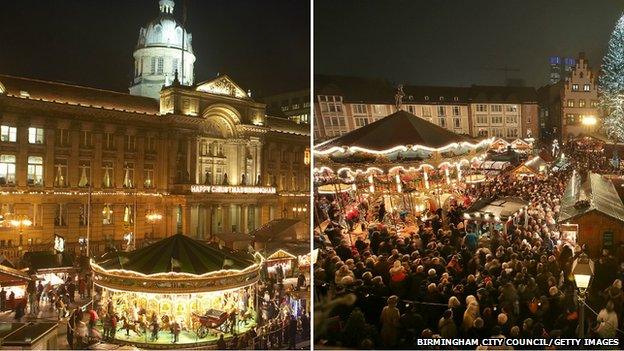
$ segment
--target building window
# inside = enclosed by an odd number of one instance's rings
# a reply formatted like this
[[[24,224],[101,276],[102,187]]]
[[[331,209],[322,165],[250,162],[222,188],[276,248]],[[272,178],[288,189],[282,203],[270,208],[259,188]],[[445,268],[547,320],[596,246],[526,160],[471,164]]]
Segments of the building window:
[[[55,173],[54,186],[59,187],[63,187],[67,186],[67,159],[57,159],[55,162],[55,169],[56,169]]]
[[[592,91],[591,90],[590,84],[584,84],[584,89],[582,89],[586,92]]]
[[[441,117],[446,116],[446,110],[445,106],[438,106],[437,109],[438,116]]]
[[[82,226],[86,226],[87,224],[87,205],[85,204],[80,204],[80,206],[79,211],[80,209],[79,216],[79,225]]]
[[[492,116],[491,119],[491,123],[494,124],[502,124],[503,122],[503,117],[501,116]]]
[[[502,105],[491,105],[491,112],[502,112]]]
[[[109,150],[113,150],[115,149],[115,145],[114,134],[111,132],[105,132],[104,135],[104,149]]]
[[[369,122],[368,118],[364,117],[356,117],[355,120],[356,127],[362,127],[368,124]]]
[[[353,113],[356,114],[365,114],[367,113],[367,109],[365,104],[354,104],[353,107]]]
[[[444,117],[439,117],[439,126],[440,126],[444,128],[446,128],[446,118]]]
[[[79,165],[80,171],[80,177],[78,185],[80,187],[86,187],[90,186],[90,181],[91,177],[90,170],[90,161],[88,160],[81,160]]]
[[[518,136],[518,129],[512,128],[511,129],[507,129],[507,138],[517,138]]]
[[[431,115],[431,110],[430,106],[422,106],[422,116],[425,117],[430,117]]]
[[[113,224],[113,209],[112,204],[105,204],[102,211],[102,224],[107,225]]]
[[[508,115],[504,117],[507,124],[517,124],[518,121],[517,116],[518,115]],[[528,121],[527,123],[529,123]]]
[[[579,89],[579,85],[577,84],[572,84],[572,91],[578,91]]]
[[[15,184],[16,160],[16,155],[0,155],[0,185],[11,185]]]
[[[374,105],[373,107],[375,115],[376,114],[384,114],[386,113],[386,109],[384,105]]]
[[[178,60],[177,58],[173,58],[172,63],[172,67],[171,74],[175,76],[177,70],[179,74],[180,73],[178,69]],[[179,77],[179,79],[180,81],[182,77]]]
[[[102,186],[105,188],[111,188],[113,185],[113,175],[114,177],[113,168],[113,162],[111,161],[104,161],[102,164],[103,175],[102,178]]]
[[[486,112],[488,111],[487,106],[488,105],[482,104],[477,104],[476,107],[476,111],[479,112]]]
[[[488,122],[488,120],[487,115],[478,115],[477,118],[477,124],[487,124]]]
[[[145,164],[144,167],[144,187],[147,188],[154,188],[154,166],[151,164]]]
[[[575,114],[566,114],[566,124],[569,125],[575,125],[577,123],[577,119]]]
[[[9,126],[3,125],[1,126],[0,127],[0,141],[5,142],[16,142],[17,140],[17,129],[18,128]]]
[[[162,57],[158,57],[157,62],[157,74],[163,74],[164,70],[164,58]]]
[[[459,116],[461,115],[460,106],[453,106],[452,109],[453,116]]]
[[[145,146],[146,144],[145,151],[148,152],[154,152],[155,150],[155,137],[152,135],[148,135],[145,139]]]
[[[33,186],[43,186],[43,158],[38,156],[29,156],[28,159],[27,175],[28,185]]]
[[[93,146],[92,137],[92,133],[91,131],[84,130],[81,134],[81,147],[86,148],[90,148]]]
[[[124,208],[124,219],[123,217],[124,222],[130,224],[134,223],[134,206],[130,205],[125,205]]]
[[[579,107],[585,107],[586,105],[586,101],[583,99],[579,99]]]
[[[506,112],[509,113],[517,113],[517,105],[506,105]]]
[[[568,99],[567,102],[567,107],[573,107],[575,106],[575,102],[574,99]]]
[[[67,224],[67,212],[65,204],[57,204],[55,214],[55,226],[66,226]]]
[[[29,135],[29,143],[34,144],[43,144],[44,140],[44,129],[41,128],[31,127],[28,129]]]
[[[478,134],[479,137],[487,137],[488,135],[488,130],[486,129],[479,129]]]
[[[504,136],[504,133],[502,128],[495,128],[491,130],[494,137],[501,138]]]
[[[412,105],[408,105],[407,108],[408,108],[408,112],[412,114],[416,115],[416,106]]]
[[[156,57],[151,57],[150,68],[150,74],[152,75],[156,74]]]
[[[69,145],[69,133],[68,129],[57,129],[56,132],[56,138],[55,142],[57,146],[64,147],[70,146]]]
[[[135,163],[125,162],[124,167],[124,176],[123,187],[128,188],[133,188],[134,186],[134,164]]]
[[[459,129],[457,128],[461,128],[461,119],[459,118],[453,118],[454,128]]]
[[[591,100],[590,105],[590,107],[594,108],[598,107],[598,101],[596,100]]]
[[[135,151],[136,145],[136,137],[133,135],[125,135],[125,150],[131,152]]]

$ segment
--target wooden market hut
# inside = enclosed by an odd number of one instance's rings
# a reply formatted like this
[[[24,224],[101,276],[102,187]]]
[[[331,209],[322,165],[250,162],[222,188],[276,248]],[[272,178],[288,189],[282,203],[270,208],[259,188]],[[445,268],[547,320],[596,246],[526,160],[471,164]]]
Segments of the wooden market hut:
[[[0,265],[0,287],[6,291],[7,291],[7,298],[11,291],[15,293],[15,300],[9,304],[8,299],[5,309],[13,309],[17,303],[26,299],[25,291],[28,284],[31,280],[31,277],[25,272],[8,266]]]
[[[561,204],[559,223],[577,225],[576,242],[580,245],[587,244],[591,256],[598,257],[603,249],[609,249],[613,254],[624,240],[624,205],[612,181],[605,176],[591,172],[586,175],[582,175],[575,171],[568,183]]]
[[[539,176],[544,175],[548,170],[549,164],[545,161],[539,156],[536,156],[531,159],[521,164],[510,172],[517,177],[522,177],[529,176],[527,177]]]

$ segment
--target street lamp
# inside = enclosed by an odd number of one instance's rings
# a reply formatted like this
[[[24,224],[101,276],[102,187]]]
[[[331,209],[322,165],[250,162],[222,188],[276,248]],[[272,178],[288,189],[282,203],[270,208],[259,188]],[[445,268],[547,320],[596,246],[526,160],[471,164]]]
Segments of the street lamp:
[[[159,221],[162,220],[162,215],[159,213],[155,212],[151,212],[147,214],[146,215],[146,219],[148,223],[151,223],[152,229],[151,236],[154,237],[154,224]]]
[[[594,263],[584,252],[573,262],[572,271],[576,284],[579,290],[579,328],[579,338],[584,338],[584,319],[586,292],[594,272]]]
[[[23,232],[24,228],[28,228],[28,227],[32,226],[32,221],[25,215],[10,215],[9,225],[18,230],[19,235],[19,239],[18,254],[21,257],[23,241]]]

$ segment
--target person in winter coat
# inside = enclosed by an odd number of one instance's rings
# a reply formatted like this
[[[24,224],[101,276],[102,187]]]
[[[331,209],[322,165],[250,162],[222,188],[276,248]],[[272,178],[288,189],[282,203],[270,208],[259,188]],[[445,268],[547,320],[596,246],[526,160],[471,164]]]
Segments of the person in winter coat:
[[[391,348],[395,346],[397,341],[400,316],[399,309],[396,307],[398,302],[398,297],[395,295],[389,297],[387,301],[387,305],[383,308],[380,319],[382,325],[381,332],[381,336],[383,344],[386,348]]]
[[[453,317],[453,313],[451,309],[447,309],[444,313],[443,317],[439,320],[438,326],[441,337],[445,339],[451,339],[457,337],[458,332]]]
[[[598,326],[596,327],[596,331],[601,338],[615,338],[618,327],[618,317],[614,310],[614,305],[612,301],[609,301],[605,307],[600,312],[597,317]]]

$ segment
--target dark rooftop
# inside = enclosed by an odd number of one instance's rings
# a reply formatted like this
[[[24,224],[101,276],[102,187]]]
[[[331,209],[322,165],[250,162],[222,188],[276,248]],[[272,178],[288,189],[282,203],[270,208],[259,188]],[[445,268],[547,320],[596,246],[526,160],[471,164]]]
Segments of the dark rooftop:
[[[537,91],[532,87],[500,86],[483,86],[475,85],[467,87],[424,86],[404,85],[403,89],[405,94],[403,101],[404,104],[416,103],[421,104],[425,103],[436,104],[462,104],[483,102],[494,103],[537,103]],[[394,104],[394,98],[398,85],[387,80],[333,75],[315,75],[315,95],[337,95],[342,96],[345,102],[352,103],[360,102],[386,104]]]

